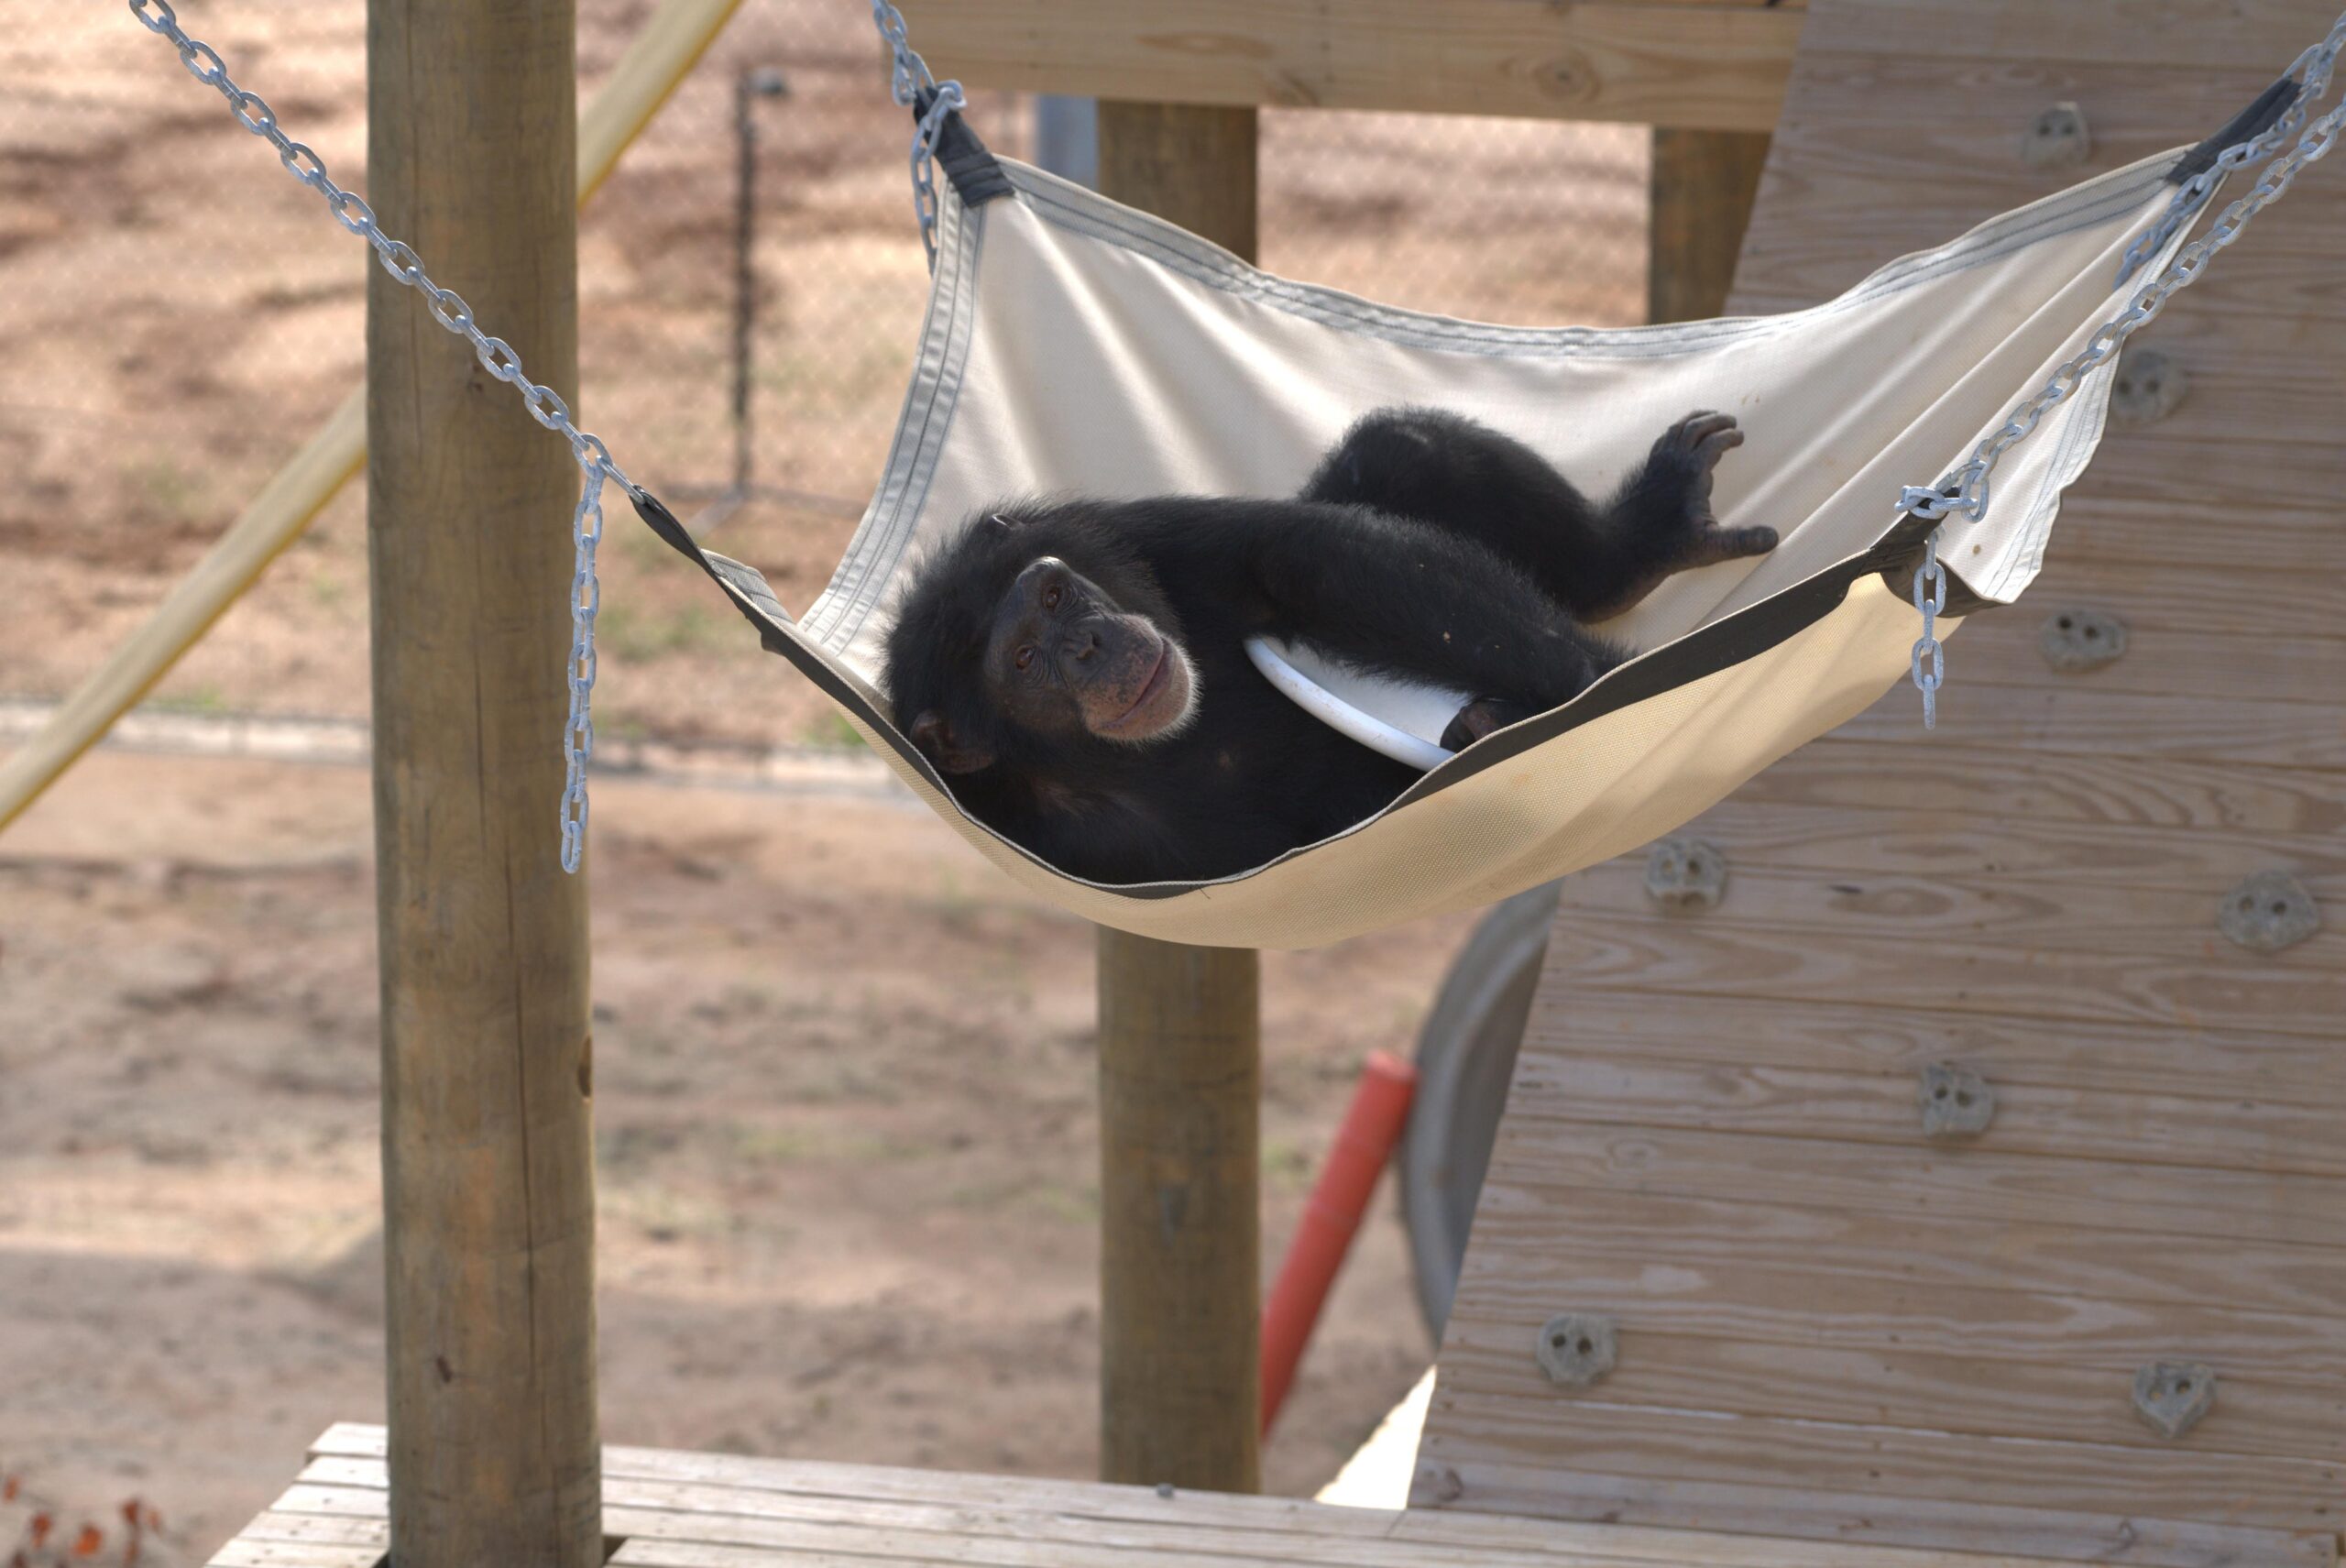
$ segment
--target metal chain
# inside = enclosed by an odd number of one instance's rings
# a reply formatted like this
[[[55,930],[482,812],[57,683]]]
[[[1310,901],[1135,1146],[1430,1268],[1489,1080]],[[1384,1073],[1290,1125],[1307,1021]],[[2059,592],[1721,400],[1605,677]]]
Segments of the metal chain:
[[[2205,235],[2182,249],[2163,273],[2137,291],[2124,312],[2101,325],[2080,352],[2058,367],[2043,388],[2017,406],[2002,426],[1980,442],[1968,460],[1934,487],[1904,487],[1898,501],[1902,511],[1926,520],[1985,517],[1993,471],[2004,454],[2035,430],[2045,412],[2074,393],[2088,374],[2112,357],[2132,334],[2158,315],[2173,294],[2195,281],[2215,254],[2232,243],[2259,212],[2285,192],[2301,169],[2326,155],[2346,124],[2346,98],[2308,126],[2305,115],[2330,77],[2332,63],[2346,40],[2346,15],[2342,15],[2327,38],[2298,59],[2306,82],[2298,102],[2272,132],[2225,150],[2216,167],[2227,170],[2271,151],[2289,134],[2297,133],[2296,146],[2267,166],[2253,190],[2227,207]],[[1924,625],[1913,652],[1913,679],[1924,694],[1926,728],[1935,721],[1935,696],[1944,668],[1944,652],[1933,630],[1935,615],[1946,604],[1945,567],[1936,558],[1942,531],[1935,528],[1926,543],[1924,565],[1916,571],[1913,594]],[[2178,210],[2172,203],[2168,212],[2135,243],[2137,247],[2165,230],[2150,253],[2154,255],[2176,231],[2166,225]]]
[[[271,143],[288,171],[321,194],[337,222],[372,246],[387,273],[425,295],[431,315],[441,326],[470,342],[481,365],[497,378],[516,388],[533,420],[565,437],[583,477],[573,521],[574,572],[570,596],[573,632],[567,675],[569,704],[564,737],[565,780],[560,809],[562,865],[574,874],[581,864],[587,810],[586,773],[592,753],[591,695],[597,674],[595,623],[600,601],[595,554],[605,527],[600,496],[607,477],[633,496],[642,493],[616,465],[600,439],[577,429],[564,400],[548,387],[532,382],[510,344],[483,333],[461,296],[434,283],[413,248],[383,234],[366,201],[334,185],[314,150],[285,135],[268,103],[233,82],[218,51],[181,29],[170,0],[126,0],[130,10],[149,31],[170,38],[191,74],[223,95],[244,128]]]
[[[2322,97],[2341,49],[2346,47],[2346,14],[2342,14],[2322,40],[2304,50],[2282,79],[2297,79],[2300,89],[2291,105],[2264,134],[2224,149],[2209,168],[2193,176],[2179,188],[2163,215],[2131,246],[2123,257],[2117,280],[2121,286],[2162,248],[2198,211],[2226,175],[2248,163],[2262,161],[2298,132],[2314,104]]]
[[[891,94],[899,105],[921,110],[910,147],[909,162],[916,218],[931,271],[937,261],[935,235],[939,207],[934,175],[936,145],[947,116],[967,106],[962,84],[953,79],[938,82],[921,56],[912,49],[902,13],[888,0],[872,0],[872,20],[893,54]]]
[[[1913,601],[1922,620],[1922,634],[1913,646],[1911,657],[1912,679],[1923,696],[1924,721],[1925,729],[1935,729],[1935,695],[1945,681],[1944,642],[1935,636],[1935,620],[1946,605],[1948,576],[1936,553],[1940,532],[1935,529],[1925,541],[1924,561],[1913,576]]]

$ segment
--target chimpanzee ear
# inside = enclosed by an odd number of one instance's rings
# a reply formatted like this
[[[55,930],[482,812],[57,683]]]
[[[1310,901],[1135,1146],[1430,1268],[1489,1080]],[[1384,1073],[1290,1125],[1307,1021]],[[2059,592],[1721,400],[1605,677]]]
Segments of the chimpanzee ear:
[[[1014,530],[1014,522],[1000,512],[992,512],[979,520],[975,527],[980,533],[991,537],[1007,537]]]
[[[914,720],[907,732],[914,743],[946,773],[967,773],[982,770],[995,760],[993,752],[982,745],[964,745],[959,742],[948,722],[935,709],[925,711]]]

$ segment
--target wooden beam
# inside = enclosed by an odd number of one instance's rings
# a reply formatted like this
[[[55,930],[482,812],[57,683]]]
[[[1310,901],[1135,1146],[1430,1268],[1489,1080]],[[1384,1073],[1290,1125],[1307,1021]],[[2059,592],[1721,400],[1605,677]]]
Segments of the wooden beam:
[[[1709,319],[1724,312],[1771,137],[1764,133],[1657,128],[1652,137],[1650,187],[1649,322],[1664,323]]]
[[[368,475],[392,1543],[400,1568],[590,1568],[603,1561],[596,1397],[586,882],[563,874],[557,852],[576,470],[566,449],[369,258],[367,310]],[[406,237],[515,349],[530,373],[576,406],[575,5],[569,0],[369,0],[369,192],[388,231]]]
[[[1102,1128],[1102,1479],[1244,1493],[1260,1490],[1259,959],[1254,950],[1182,947],[1102,928],[1099,953]],[[1100,190],[1158,214],[1251,259],[1256,248],[1256,132],[1255,110],[1102,102],[1099,110]]]
[[[1253,950],[1170,945],[1102,927],[1099,960],[1102,1108],[1102,1480],[1234,1492],[1259,1491],[1259,956]]]
[[[1199,104],[1310,106],[1637,122],[1681,127],[1762,131],[1774,127],[1802,25],[1803,0],[1596,0],[1575,4],[1519,0],[1188,0],[1173,8],[1133,0],[903,0],[911,38],[938,75],[977,86]]]

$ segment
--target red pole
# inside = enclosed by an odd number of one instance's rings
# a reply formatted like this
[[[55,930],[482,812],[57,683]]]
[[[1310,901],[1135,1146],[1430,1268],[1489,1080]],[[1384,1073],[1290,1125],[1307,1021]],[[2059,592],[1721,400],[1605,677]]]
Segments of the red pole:
[[[1411,1064],[1380,1050],[1370,1055],[1264,1310],[1261,1344],[1262,1426],[1266,1433],[1276,1419],[1328,1293],[1365,1214],[1376,1180],[1401,1135],[1418,1080]]]

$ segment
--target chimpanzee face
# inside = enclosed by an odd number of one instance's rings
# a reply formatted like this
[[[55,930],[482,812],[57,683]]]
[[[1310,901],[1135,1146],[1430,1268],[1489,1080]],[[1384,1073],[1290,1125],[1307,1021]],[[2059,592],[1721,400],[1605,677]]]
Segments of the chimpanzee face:
[[[1069,740],[1082,733],[1123,744],[1142,745],[1176,736],[1195,716],[1197,689],[1195,667],[1180,642],[1147,615],[1122,606],[1106,591],[1055,556],[1042,556],[1021,570],[998,605],[983,656],[982,679],[1000,713],[1025,730],[1042,736]]]

